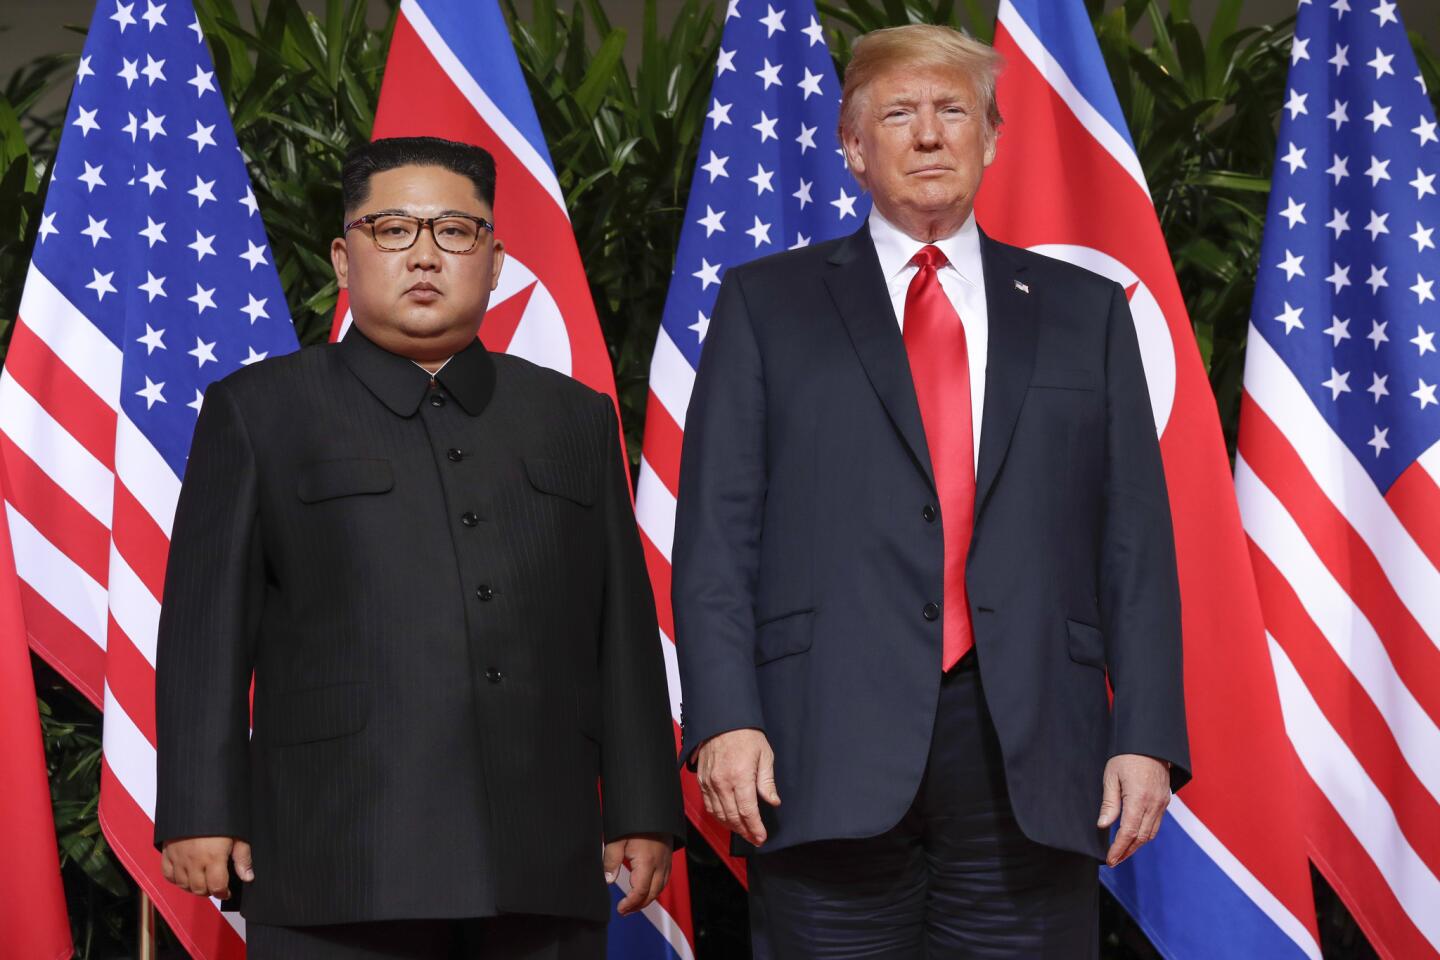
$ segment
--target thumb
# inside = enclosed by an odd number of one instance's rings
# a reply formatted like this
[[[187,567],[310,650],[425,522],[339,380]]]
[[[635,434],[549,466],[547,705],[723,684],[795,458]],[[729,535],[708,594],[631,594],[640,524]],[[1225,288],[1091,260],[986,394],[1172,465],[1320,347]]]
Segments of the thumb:
[[[611,884],[615,883],[624,858],[625,840],[617,840],[605,844],[603,858],[606,883]]]
[[[1113,774],[1106,772],[1103,783],[1103,796],[1096,827],[1103,828],[1108,828],[1116,821],[1121,809],[1121,795],[1119,778]]]
[[[247,841],[236,840],[232,848],[232,858],[238,875],[244,882],[250,882],[254,880],[253,864],[251,846]]]
[[[776,785],[774,771],[774,755],[768,750],[761,755],[757,776],[757,791],[761,799],[772,806],[779,806],[781,802]]]

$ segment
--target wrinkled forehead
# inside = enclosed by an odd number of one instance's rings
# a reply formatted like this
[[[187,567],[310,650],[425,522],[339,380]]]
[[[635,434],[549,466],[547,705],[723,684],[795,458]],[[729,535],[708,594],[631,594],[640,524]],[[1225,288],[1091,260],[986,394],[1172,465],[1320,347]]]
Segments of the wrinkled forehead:
[[[967,72],[954,66],[897,64],[880,72],[858,92],[863,102],[873,106],[894,103],[942,102],[957,103],[973,107],[978,100],[974,81]]]

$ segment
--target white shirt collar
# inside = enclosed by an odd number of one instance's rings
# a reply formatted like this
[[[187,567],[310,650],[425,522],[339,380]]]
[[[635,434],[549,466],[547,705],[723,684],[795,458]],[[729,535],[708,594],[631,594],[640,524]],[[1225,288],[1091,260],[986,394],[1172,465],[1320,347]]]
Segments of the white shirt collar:
[[[909,265],[915,254],[927,244],[908,235],[884,218],[872,202],[869,218],[869,229],[887,284],[894,281]],[[948,237],[934,241],[934,245],[942,251],[960,278],[967,284],[983,288],[983,270],[978,229],[973,211],[958,231]]]

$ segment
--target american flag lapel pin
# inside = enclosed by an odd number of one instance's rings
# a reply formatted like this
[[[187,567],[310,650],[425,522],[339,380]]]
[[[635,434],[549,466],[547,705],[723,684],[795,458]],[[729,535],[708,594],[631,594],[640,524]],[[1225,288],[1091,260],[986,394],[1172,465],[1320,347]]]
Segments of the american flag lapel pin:
[[[1021,292],[1028,294],[1030,291],[1029,285],[1018,280],[1014,280],[1014,287]]]

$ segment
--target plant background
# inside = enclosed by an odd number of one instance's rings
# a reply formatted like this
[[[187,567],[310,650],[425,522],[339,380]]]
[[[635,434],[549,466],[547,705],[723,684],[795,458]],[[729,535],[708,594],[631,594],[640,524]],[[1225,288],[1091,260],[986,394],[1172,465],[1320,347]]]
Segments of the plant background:
[[[567,202],[615,371],[631,462],[638,462],[649,359],[665,296],[702,126],[722,21],[713,1],[685,0],[662,27],[654,0],[646,0],[638,38],[611,24],[601,0],[533,0],[527,10],[502,0]],[[1188,0],[1172,0],[1165,11],[1154,0],[1086,1],[1153,195],[1231,449],[1237,420],[1244,347],[1293,22],[1241,28],[1241,0],[1221,0],[1209,25],[1194,23]],[[325,340],[337,291],[327,258],[328,234],[313,227],[339,218],[339,165],[349,144],[369,137],[396,0],[326,0],[320,13],[307,13],[297,0],[255,0],[243,11],[230,0],[195,0],[250,172],[301,343]],[[135,886],[118,866],[97,826],[100,715],[51,669],[34,661],[69,909],[79,957],[133,956],[138,900]],[[76,57],[43,55],[13,69],[0,90],[0,358],[9,340],[64,113],[54,91],[69,88]],[[986,4],[975,0],[821,0],[819,7],[839,69],[857,32],[907,22],[949,23],[988,40],[994,27]],[[704,960],[747,957],[744,893],[698,837],[689,847],[698,955]],[[1325,958],[1368,958],[1376,956],[1320,876],[1313,871]],[[1105,960],[1159,957],[1133,922],[1107,895],[1101,905]],[[1411,38],[1432,98],[1440,103],[1440,64],[1414,32]],[[172,936],[161,930],[161,955],[181,956]]]

